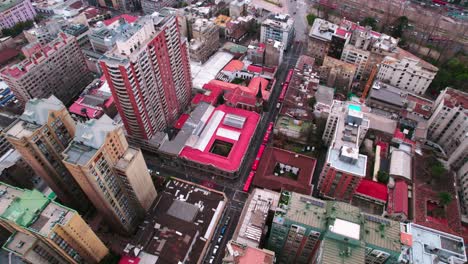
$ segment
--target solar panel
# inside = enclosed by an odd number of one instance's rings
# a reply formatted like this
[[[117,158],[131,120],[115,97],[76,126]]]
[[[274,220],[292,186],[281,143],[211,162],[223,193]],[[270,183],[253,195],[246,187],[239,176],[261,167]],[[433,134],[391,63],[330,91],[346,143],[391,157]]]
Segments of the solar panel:
[[[369,215],[365,215],[365,219],[373,222],[380,223],[388,225],[390,225],[390,221],[385,219],[380,218],[375,216]]]
[[[300,197],[300,201],[303,202],[311,204],[315,206],[317,206],[321,208],[324,208],[325,204],[324,202],[312,199],[311,199],[304,197]]]

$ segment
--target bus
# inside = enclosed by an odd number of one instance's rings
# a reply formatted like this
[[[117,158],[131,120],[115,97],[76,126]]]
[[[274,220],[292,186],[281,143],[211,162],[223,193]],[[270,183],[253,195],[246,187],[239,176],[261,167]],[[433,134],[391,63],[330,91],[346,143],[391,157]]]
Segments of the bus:
[[[263,143],[260,147],[256,157],[252,166],[252,171],[256,171],[260,160],[262,156],[265,149],[265,145]]]
[[[253,171],[251,171],[248,176],[243,188],[244,193],[245,192],[248,192],[250,188],[250,186],[252,183],[253,179],[255,175],[255,172]]]

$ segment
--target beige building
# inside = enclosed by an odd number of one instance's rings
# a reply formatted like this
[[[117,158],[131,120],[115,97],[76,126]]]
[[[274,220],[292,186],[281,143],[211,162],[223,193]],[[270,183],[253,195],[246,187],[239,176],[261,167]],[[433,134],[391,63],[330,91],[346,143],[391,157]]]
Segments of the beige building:
[[[59,264],[98,263],[110,252],[77,212],[57,203],[36,190],[25,190],[0,183],[0,225],[13,234],[3,246],[4,249],[20,257],[28,263],[43,264]]]
[[[56,39],[45,45],[38,43],[33,43],[23,48],[23,52],[26,57],[26,59],[17,64],[7,66],[0,71],[0,78],[6,82],[21,104],[24,106],[28,100],[35,98],[47,98],[52,94],[66,104],[70,103],[74,98],[80,94],[83,88],[92,81],[92,77],[87,68],[85,58],[77,42],[75,37],[68,35],[64,33],[60,33]]]
[[[104,115],[100,119],[78,124],[74,140],[63,153],[63,162],[97,209],[102,213],[109,223],[117,232],[130,233],[135,229],[146,211],[150,208],[157,194],[147,167],[140,150],[129,147],[122,127],[115,124],[108,116]]]
[[[70,174],[61,161],[61,153],[68,145],[75,135],[75,124],[63,103],[58,100],[54,95],[46,99],[32,99],[26,105],[24,113],[14,122],[3,131],[6,138],[21,155],[30,166],[47,184],[57,195],[60,200],[67,205],[80,211],[85,212],[89,204],[85,195],[71,174]]]
[[[422,60],[418,59],[405,57],[401,59],[387,56],[384,59],[381,64],[377,75],[377,79],[387,81],[392,85],[400,89],[408,91],[415,94],[424,94],[434,78],[437,74],[438,68]]]
[[[211,55],[217,51],[220,45],[219,40],[219,30],[217,25],[213,22],[207,19],[202,18],[198,18],[193,22],[192,27],[192,38],[190,42],[189,49],[190,58],[197,62],[203,63],[207,61]]]
[[[356,71],[356,66],[352,64],[333,58],[329,56],[325,56],[323,61],[323,65],[319,67],[319,72],[320,80],[328,86],[345,90],[347,90],[351,87]]]

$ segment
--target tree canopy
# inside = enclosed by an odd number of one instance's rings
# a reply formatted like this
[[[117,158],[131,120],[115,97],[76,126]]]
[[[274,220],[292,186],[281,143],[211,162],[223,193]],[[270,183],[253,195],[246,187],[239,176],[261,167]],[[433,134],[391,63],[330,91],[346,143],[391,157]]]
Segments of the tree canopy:
[[[378,182],[380,182],[386,184],[388,183],[389,179],[389,174],[387,172],[379,170],[377,174],[377,178]]]
[[[32,20],[28,20],[24,22],[19,22],[12,27],[10,28],[6,28],[2,29],[2,34],[6,36],[16,37],[16,36],[20,34],[26,29],[28,29],[32,27],[34,22]]]
[[[447,192],[439,192],[438,194],[439,202],[441,206],[445,206],[451,203],[452,199],[453,199],[451,194]]]
[[[377,20],[373,17],[366,17],[361,21],[361,25],[364,26],[369,26],[373,29],[376,29],[377,25]]]
[[[468,92],[468,64],[461,62],[457,57],[451,59],[439,66],[439,70],[436,76],[432,82],[429,88],[429,92],[435,94],[449,86],[450,87],[466,92]]]
[[[307,17],[308,25],[312,26],[314,22],[317,17],[313,14],[308,14]]]
[[[391,32],[390,32],[393,37],[397,38],[401,38],[403,35],[404,31],[408,28],[409,24],[409,21],[407,17],[406,16],[402,16],[398,18],[397,18],[393,24],[392,27]]]

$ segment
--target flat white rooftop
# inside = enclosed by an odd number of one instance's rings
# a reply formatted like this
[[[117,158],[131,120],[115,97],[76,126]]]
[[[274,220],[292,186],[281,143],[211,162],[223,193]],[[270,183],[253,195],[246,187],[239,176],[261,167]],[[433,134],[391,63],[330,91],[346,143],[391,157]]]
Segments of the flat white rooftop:
[[[358,224],[347,221],[340,219],[336,219],[333,225],[329,227],[330,231],[334,233],[348,237],[357,240],[361,239],[360,238],[360,225]]]
[[[202,89],[203,85],[214,79],[219,72],[224,68],[227,63],[233,59],[233,55],[226,52],[219,51],[212,55],[209,60],[202,64],[190,60],[191,71],[193,82],[193,87],[197,89]]]

